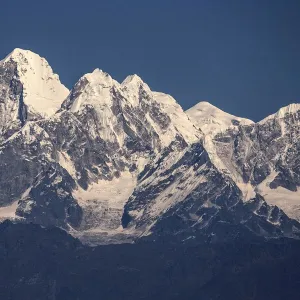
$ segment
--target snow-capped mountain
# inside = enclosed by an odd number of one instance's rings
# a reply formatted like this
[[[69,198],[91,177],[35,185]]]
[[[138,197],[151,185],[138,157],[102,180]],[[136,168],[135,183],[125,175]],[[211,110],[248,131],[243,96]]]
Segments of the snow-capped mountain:
[[[1,91],[0,114],[0,134],[1,138],[9,136],[23,125],[26,120],[34,119],[51,115],[55,113],[60,108],[62,101],[66,98],[69,93],[68,89],[60,82],[57,74],[55,74],[45,59],[30,51],[20,49],[16,49],[4,59],[0,61],[0,87]]]
[[[224,126],[223,130],[213,132],[205,137],[205,145],[211,155],[211,159],[227,174],[232,178],[242,191],[245,200],[249,200],[257,192],[264,197],[270,205],[275,205],[284,210],[287,215],[291,217],[299,220],[300,216],[300,195],[298,191],[299,181],[299,172],[298,167],[299,154],[298,143],[300,128],[299,124],[300,104],[293,104],[282,108],[276,113],[257,123],[244,122],[238,126],[234,127],[230,126]],[[193,122],[200,128],[203,123],[200,116],[198,121]]]
[[[2,175],[1,188],[1,203],[5,205],[10,204],[15,208],[15,202],[19,201],[16,213],[19,217],[46,225],[51,224],[79,230],[95,229],[100,230],[119,230],[124,206],[136,184],[137,177],[147,162],[155,157],[173,141],[179,140],[183,148],[199,139],[200,131],[196,129],[175,100],[169,96],[153,92],[137,75],[129,76],[120,84],[103,71],[97,69],[93,72],[83,76],[69,93],[56,114],[27,121],[21,129],[12,135],[2,143],[0,157],[1,167],[10,171]],[[10,156],[11,160],[5,159]]]
[[[210,238],[219,238],[233,226],[235,231],[270,237],[287,236],[298,237],[300,226],[289,210],[295,210],[293,204],[282,205],[279,192],[288,190],[295,196],[299,183],[297,170],[298,105],[286,109],[258,123],[230,115],[205,102],[201,102],[185,113],[177,102],[169,95],[151,91],[150,87],[137,75],[128,76],[121,84],[102,70],[97,69],[79,79],[70,92],[61,84],[46,60],[29,51],[17,49],[0,63],[0,83],[3,91],[0,97],[1,123],[0,166],[0,218],[14,218],[47,226],[52,225],[61,227],[78,236],[98,234],[109,237],[122,235],[135,236],[162,236],[166,234],[179,235],[190,238],[199,232]],[[273,195],[267,188],[278,191]]]

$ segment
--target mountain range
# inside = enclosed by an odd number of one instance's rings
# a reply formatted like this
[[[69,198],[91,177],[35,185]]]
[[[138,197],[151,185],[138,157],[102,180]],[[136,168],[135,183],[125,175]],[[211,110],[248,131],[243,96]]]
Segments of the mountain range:
[[[298,239],[300,235],[300,163],[299,158],[300,104],[292,104],[258,122],[234,116],[224,112],[207,102],[200,102],[185,112],[172,96],[159,92],[154,92],[138,75],[130,75],[121,84],[99,68],[81,77],[70,92],[61,82],[45,59],[28,50],[16,49],[0,62],[0,220],[8,219],[18,223],[33,223],[48,227],[60,227],[88,244],[106,244],[130,242],[144,240],[177,239],[182,242],[200,238],[204,241],[217,242],[243,237],[271,239],[286,237]]]

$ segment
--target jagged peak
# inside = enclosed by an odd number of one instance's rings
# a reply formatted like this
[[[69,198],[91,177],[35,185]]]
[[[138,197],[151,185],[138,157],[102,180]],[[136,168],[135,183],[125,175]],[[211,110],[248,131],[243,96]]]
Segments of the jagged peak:
[[[143,87],[144,90],[149,91],[150,91],[150,87],[143,81],[141,77],[140,78],[137,74],[133,74],[126,77],[124,81],[123,81],[121,85],[122,87],[131,91],[136,91],[141,87]]]
[[[23,72],[19,72],[19,76],[24,75],[25,75],[28,70],[28,68],[35,72],[36,72],[40,71],[38,69],[44,68],[47,70],[46,73],[44,69],[43,73],[44,77],[47,76],[47,78],[42,78],[44,79],[48,79],[49,77],[58,81],[59,81],[59,75],[55,73],[54,72],[52,68],[44,57],[42,57],[38,54],[30,50],[27,50],[19,48],[16,48],[2,60],[1,59],[0,63],[5,63],[12,60],[13,61],[19,65],[19,67],[26,68],[21,70]]]
[[[287,106],[283,107],[280,109],[279,110],[276,114],[276,115],[280,118],[284,117],[286,113],[294,113],[300,110],[300,104],[298,103],[292,103]]]
[[[118,89],[120,88],[120,84],[115,80],[106,72],[98,68],[96,68],[93,72],[83,75],[77,82],[74,86],[69,96],[62,105],[62,109],[66,109],[72,112],[77,112],[82,110],[87,105],[93,106],[93,107],[101,110],[103,105],[106,106],[111,104],[112,99],[111,88]]]
[[[29,110],[34,113],[36,112],[41,115],[46,116],[54,114],[59,108],[62,102],[69,94],[69,90],[61,83],[57,74],[55,74],[46,59],[31,51],[18,48],[16,48],[5,58],[1,62],[2,65],[11,62],[15,62],[19,79],[23,86],[23,90],[24,104],[27,105]]]
[[[275,114],[271,114],[271,115],[265,118],[259,122],[260,124],[265,122],[271,119],[277,118],[280,119],[284,117],[285,117],[286,114],[290,114],[295,113],[298,111],[300,111],[300,104],[298,103],[293,103],[279,109]]]
[[[131,103],[133,106],[137,106],[139,103],[140,91],[142,90],[152,97],[152,93],[150,88],[138,75],[134,74],[135,75],[130,75],[126,77],[124,81],[121,84],[121,88],[123,92],[127,95],[128,99]]]
[[[42,57],[36,53],[31,51],[32,50],[27,50],[19,48],[16,48],[2,60],[1,63],[7,62],[11,60],[19,64],[24,65],[28,65],[34,68],[34,64],[41,64],[47,67],[53,72],[51,67],[45,58]],[[53,74],[58,77],[58,74]]]
[[[95,85],[100,85],[104,87],[111,87],[115,85],[115,86],[119,86],[120,84],[115,80],[106,72],[101,69],[97,68],[92,72],[84,75],[83,75],[81,79],[79,80],[86,79],[90,84]]]
[[[17,59],[22,57],[31,56],[37,56],[39,55],[29,50],[27,50],[19,48],[16,48],[6,56],[1,62],[7,61],[11,59]]]
[[[128,75],[124,80],[122,83],[122,87],[123,86],[130,84],[142,84],[144,83],[140,76],[136,75],[138,74],[134,74],[132,75]]]

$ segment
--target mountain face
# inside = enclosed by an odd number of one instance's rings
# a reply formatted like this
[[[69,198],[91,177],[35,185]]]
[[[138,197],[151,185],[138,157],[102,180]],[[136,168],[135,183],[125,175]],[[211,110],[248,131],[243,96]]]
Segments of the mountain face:
[[[201,143],[195,143],[178,156],[178,153],[166,150],[161,157],[150,166],[145,173],[141,174],[136,188],[126,204],[122,220],[123,227],[128,228],[134,227],[143,236],[154,236],[155,240],[159,236],[178,236],[183,240],[196,238],[201,232],[208,240],[213,241],[222,239],[226,240],[233,239],[237,236],[250,236],[255,235],[267,237],[277,237],[282,236],[298,237],[300,228],[299,223],[291,219],[281,210],[275,206],[269,206],[261,195],[257,194],[245,202],[242,192],[231,178],[217,169],[214,165],[207,152]]]
[[[153,91],[136,75],[129,76],[120,84],[108,74],[98,69],[81,77],[70,92],[61,84],[46,60],[29,51],[17,49],[0,63],[0,81],[1,87],[0,104],[0,219],[12,218],[21,222],[31,222],[47,226],[58,226],[83,239],[101,236],[98,241],[117,242],[133,238],[154,239],[175,236],[182,240],[191,239],[200,234],[206,240],[217,241],[238,235],[272,237],[288,236],[298,239],[300,226],[297,220],[298,152],[298,105],[293,105],[258,123],[230,115],[205,102],[201,102],[185,113],[179,105],[171,96]]]
[[[29,51],[19,49],[15,49],[13,52],[0,62],[0,86],[1,92],[0,101],[0,137],[2,141],[24,125],[27,120],[35,120],[39,118],[53,114],[60,108],[62,102],[67,96],[69,92],[67,88],[60,83],[58,75],[53,73],[52,69],[44,58]]]
[[[299,120],[300,106],[297,104],[292,104],[283,108],[276,113],[257,123],[242,124],[237,127],[231,126],[215,132],[208,137],[205,141],[209,140],[207,147],[212,154],[212,158],[220,168],[232,178],[242,191],[246,200],[252,197],[257,193],[263,196],[270,205],[275,205],[284,210],[289,217],[299,220],[300,216],[300,195],[298,191],[299,183],[299,170],[298,166],[299,158],[299,147],[298,142],[300,125]]]
[[[19,218],[45,225],[53,225],[80,231],[92,229],[102,231],[121,231],[121,221],[124,205],[136,185],[137,177],[146,163],[156,156],[173,141],[179,140],[184,147],[198,140],[201,133],[192,124],[181,108],[172,97],[159,93],[154,93],[137,75],[129,76],[120,84],[103,71],[96,69],[93,73],[87,74],[80,79],[63,102],[57,113],[34,120],[26,119],[21,129],[13,134],[2,143],[0,157],[1,168],[8,171],[1,173],[1,192],[0,203],[6,207],[5,212],[10,211],[6,206],[11,205],[11,209],[15,209],[17,203],[16,216]]]

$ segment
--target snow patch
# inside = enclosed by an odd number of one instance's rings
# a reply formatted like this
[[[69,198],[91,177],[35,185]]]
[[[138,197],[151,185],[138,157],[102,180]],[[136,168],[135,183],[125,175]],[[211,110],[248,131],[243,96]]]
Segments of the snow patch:
[[[261,194],[269,205],[275,205],[284,211],[289,217],[300,221],[300,189],[295,192],[286,189],[282,187],[278,187],[275,189],[271,189],[269,185],[274,180],[278,173],[278,172],[273,171],[256,189],[259,194]]]
[[[76,178],[76,170],[74,164],[71,159],[69,155],[65,152],[58,152],[58,161],[62,168],[63,167],[69,174],[71,177]]]
[[[4,207],[0,207],[0,220],[9,219],[13,219],[17,217],[16,215],[16,211],[18,206],[18,201],[16,201],[9,205]]]
[[[110,181],[106,180],[100,180],[96,183],[91,183],[87,190],[84,190],[78,186],[78,189],[73,191],[73,196],[82,208],[84,213],[83,220],[83,227],[87,229],[98,230],[98,231],[122,230],[121,225],[121,219],[125,203],[132,193],[136,185],[136,177],[127,171],[121,174],[121,176]]]
[[[240,190],[241,190],[243,195],[243,199],[244,201],[248,201],[254,198],[255,198],[256,194],[255,189],[250,183],[245,183],[240,181],[236,181],[236,184]]]

